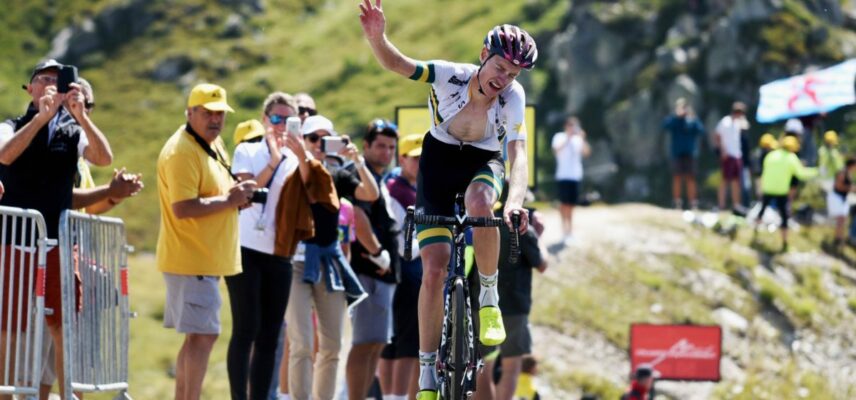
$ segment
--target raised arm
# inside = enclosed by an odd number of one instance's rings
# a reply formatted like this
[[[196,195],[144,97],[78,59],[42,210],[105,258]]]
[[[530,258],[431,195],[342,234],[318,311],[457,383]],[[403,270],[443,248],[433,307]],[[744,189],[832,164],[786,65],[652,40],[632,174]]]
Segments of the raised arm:
[[[360,20],[364,34],[369,43],[376,58],[385,69],[395,72],[402,76],[410,78],[416,72],[417,66],[417,62],[401,53],[388,39],[385,34],[385,17],[381,5],[381,0],[375,0],[374,4],[369,0],[364,0],[359,6],[361,11]]]
[[[43,97],[38,100],[37,106],[39,111],[31,120],[12,135],[8,137],[0,138],[0,163],[8,165],[14,162],[26,149],[37,134],[57,113],[62,103],[63,95],[56,92],[53,86],[47,88]]]

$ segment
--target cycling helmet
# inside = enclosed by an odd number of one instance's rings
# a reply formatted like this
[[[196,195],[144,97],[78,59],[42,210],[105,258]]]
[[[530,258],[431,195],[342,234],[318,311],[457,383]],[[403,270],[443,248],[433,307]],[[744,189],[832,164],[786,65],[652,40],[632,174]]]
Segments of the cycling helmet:
[[[782,140],[782,147],[786,150],[794,153],[799,151],[801,146],[799,141],[796,137],[792,136],[785,136]]]
[[[829,130],[825,132],[824,137],[824,142],[832,146],[837,146],[839,141],[839,138],[837,132],[833,130]]]
[[[498,55],[518,66],[528,70],[532,68],[538,56],[537,46],[533,38],[524,30],[514,25],[505,24],[494,27],[487,35],[484,40],[484,47],[489,50],[490,56]]]
[[[761,137],[759,143],[760,147],[764,149],[773,149],[777,147],[777,141],[775,137],[770,133],[764,133]]]

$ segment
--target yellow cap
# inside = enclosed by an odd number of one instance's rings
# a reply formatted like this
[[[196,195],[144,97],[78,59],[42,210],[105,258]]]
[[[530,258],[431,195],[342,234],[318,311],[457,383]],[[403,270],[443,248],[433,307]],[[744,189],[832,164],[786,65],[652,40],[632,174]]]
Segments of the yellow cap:
[[[824,141],[828,144],[834,146],[838,145],[839,139],[837,132],[833,130],[829,130],[825,132],[824,137]]]
[[[239,123],[237,126],[234,133],[234,145],[244,141],[263,136],[265,133],[265,128],[260,121],[252,119]]]
[[[764,133],[761,137],[759,143],[760,147],[764,149],[773,149],[777,147],[777,141],[775,137],[770,133]]]
[[[800,149],[800,145],[799,141],[796,137],[792,136],[785,136],[781,141],[782,147],[786,150],[792,152],[798,152]]]
[[[398,145],[399,147],[399,155],[413,157],[421,156],[424,134],[411,134],[401,138]]]
[[[227,95],[225,89],[217,85],[204,83],[196,86],[192,89],[188,99],[188,107],[202,106],[208,110],[214,111],[235,112],[227,103]]]

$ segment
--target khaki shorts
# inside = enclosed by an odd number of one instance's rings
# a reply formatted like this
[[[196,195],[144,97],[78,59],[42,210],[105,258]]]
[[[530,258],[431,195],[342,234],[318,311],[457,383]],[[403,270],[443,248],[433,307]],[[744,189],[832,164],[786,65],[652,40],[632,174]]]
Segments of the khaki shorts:
[[[219,288],[219,276],[203,276],[179,275],[164,273],[167,290],[164,314],[164,327],[176,329],[178,333],[209,334],[219,334],[221,330],[219,311],[222,304]]]

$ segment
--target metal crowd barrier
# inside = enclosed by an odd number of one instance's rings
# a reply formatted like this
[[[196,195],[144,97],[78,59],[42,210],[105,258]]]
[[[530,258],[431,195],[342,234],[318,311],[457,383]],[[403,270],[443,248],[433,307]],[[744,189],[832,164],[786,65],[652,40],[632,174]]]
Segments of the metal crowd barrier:
[[[128,382],[129,321],[132,316],[129,307],[127,256],[132,249],[127,244],[122,219],[94,216],[69,210],[61,215],[59,232],[63,313],[62,318],[63,331],[64,379],[66,388],[70,387],[76,392],[91,392],[118,391],[117,399],[129,399]],[[80,284],[75,281],[75,268],[79,271]],[[71,391],[66,391],[66,400],[73,399]],[[81,288],[82,292],[79,303],[75,301]]]
[[[0,297],[2,304],[0,339],[0,394],[37,399],[42,367],[41,362],[42,337],[45,327],[44,312],[45,275],[47,247],[56,244],[56,240],[48,240],[46,236],[46,225],[41,214],[34,210],[0,206],[0,247]]]

